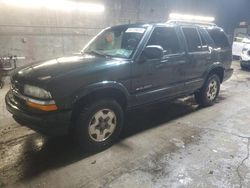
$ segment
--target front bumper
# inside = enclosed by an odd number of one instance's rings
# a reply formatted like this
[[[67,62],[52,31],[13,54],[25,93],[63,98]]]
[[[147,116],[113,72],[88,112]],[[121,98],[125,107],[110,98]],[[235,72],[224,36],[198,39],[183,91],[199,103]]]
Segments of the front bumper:
[[[25,107],[23,107],[14,99],[12,94],[10,90],[6,95],[5,99],[7,110],[12,114],[14,119],[20,124],[24,126],[28,127],[34,130],[39,133],[50,136],[59,136],[64,135],[68,133],[71,126],[71,113],[73,113],[69,110],[65,111],[45,112],[34,112],[26,110]]]
[[[230,79],[233,74],[233,72],[234,70],[230,68],[231,69],[226,69],[224,72],[224,77],[223,81],[225,81],[229,79],[229,77]]]

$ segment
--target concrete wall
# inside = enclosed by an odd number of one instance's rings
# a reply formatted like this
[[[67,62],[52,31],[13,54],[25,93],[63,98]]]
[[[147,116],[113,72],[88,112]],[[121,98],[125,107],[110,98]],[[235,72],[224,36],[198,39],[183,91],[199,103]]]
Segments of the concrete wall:
[[[88,14],[81,12],[71,12],[55,11],[44,9],[21,8],[6,5],[0,0],[0,57],[8,55],[14,55],[27,57],[25,61],[19,60],[18,65],[39,61],[65,55],[69,55],[75,52],[79,52],[90,39],[104,28],[109,26],[126,23],[145,22],[162,22],[166,21],[170,12],[176,12],[207,15],[215,16],[217,25],[224,27],[227,32],[233,34],[234,27],[238,25],[239,21],[247,21],[250,10],[250,0],[239,0],[235,1],[221,0],[200,1],[194,0],[104,0],[85,0],[90,2],[98,2],[103,4],[106,8],[104,12],[100,14]],[[84,0],[74,0],[81,2]]]
[[[18,66],[43,60],[79,52],[88,41],[105,27],[113,25],[127,23],[166,21],[168,14],[166,6],[166,0],[100,0],[97,2],[104,4],[106,8],[104,12],[99,14],[88,14],[80,12],[72,12],[54,11],[46,9],[41,9],[23,8],[6,5],[0,2],[0,57],[10,55],[24,56],[27,59],[18,61]]]

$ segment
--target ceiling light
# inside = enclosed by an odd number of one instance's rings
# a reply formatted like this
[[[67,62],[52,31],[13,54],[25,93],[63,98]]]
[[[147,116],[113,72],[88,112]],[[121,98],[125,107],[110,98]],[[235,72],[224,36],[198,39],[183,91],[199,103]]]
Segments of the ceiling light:
[[[173,20],[177,20],[190,21],[194,21],[209,22],[214,22],[215,20],[215,18],[213,17],[200,16],[194,15],[179,14],[175,13],[171,13],[169,16],[170,19]]]
[[[103,12],[105,8],[102,4],[92,3],[77,2],[66,0],[3,0],[1,1],[8,5],[21,7],[26,8],[45,8],[55,10],[69,11],[73,11],[90,12],[99,13]]]

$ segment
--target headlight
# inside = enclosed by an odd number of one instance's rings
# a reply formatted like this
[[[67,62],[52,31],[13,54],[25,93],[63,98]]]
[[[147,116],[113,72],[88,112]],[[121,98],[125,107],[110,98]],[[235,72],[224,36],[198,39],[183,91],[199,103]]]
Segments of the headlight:
[[[34,97],[40,99],[52,99],[52,97],[50,93],[51,92],[49,92],[44,89],[34,86],[28,85],[24,85],[24,94],[28,96]]]

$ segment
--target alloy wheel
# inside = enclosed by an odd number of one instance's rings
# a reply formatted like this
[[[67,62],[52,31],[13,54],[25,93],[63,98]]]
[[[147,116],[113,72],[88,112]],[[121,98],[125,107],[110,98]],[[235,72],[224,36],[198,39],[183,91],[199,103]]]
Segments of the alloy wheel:
[[[216,80],[214,79],[212,79],[209,84],[208,87],[207,92],[207,96],[208,100],[213,101],[214,101],[217,95],[218,91],[218,84]]]
[[[102,142],[106,140],[112,135],[116,128],[117,123],[117,119],[115,114],[112,110],[108,109],[102,109],[95,113],[90,120],[88,130],[90,138],[94,141],[98,142]]]

